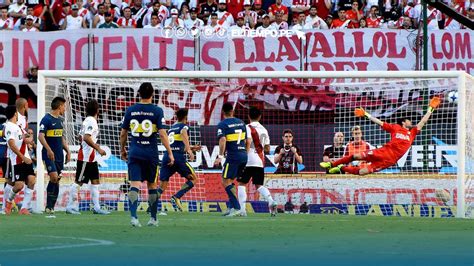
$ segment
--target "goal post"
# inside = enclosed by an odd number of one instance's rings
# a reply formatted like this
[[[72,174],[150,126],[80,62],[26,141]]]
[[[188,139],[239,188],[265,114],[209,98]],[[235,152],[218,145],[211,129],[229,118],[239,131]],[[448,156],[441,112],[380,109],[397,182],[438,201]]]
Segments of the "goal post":
[[[282,178],[270,176],[266,183],[282,207],[287,200],[308,201],[318,210],[327,205],[329,200],[323,201],[324,193],[330,191],[350,195],[351,199],[341,199],[333,195],[331,203],[354,206],[366,212],[371,212],[371,204],[380,203],[384,212],[395,202],[408,202],[411,197],[424,206],[422,198],[436,197],[431,201],[456,206],[454,217],[470,217],[474,202],[474,184],[472,180],[474,169],[474,137],[467,133],[474,123],[469,104],[474,98],[474,78],[462,71],[419,71],[317,72],[275,71],[271,72],[239,71],[66,71],[42,70],[38,72],[38,91],[37,120],[38,124],[49,109],[49,104],[53,96],[63,96],[69,101],[65,121],[68,141],[75,142],[74,137],[83,118],[80,105],[92,95],[108,108],[104,117],[99,119],[100,133],[106,132],[106,139],[99,134],[99,145],[105,143],[114,159],[107,164],[118,163],[116,154],[119,123],[124,110],[136,100],[136,90],[142,82],[151,82],[160,95],[155,102],[166,107],[167,126],[174,122],[173,111],[177,108],[193,106],[194,112],[190,113],[192,144],[208,144],[193,163],[201,180],[186,200],[194,211],[212,208],[201,202],[221,200],[217,186],[220,181],[219,170],[210,165],[216,150],[212,145],[217,143],[214,130],[221,117],[220,111],[216,108],[225,101],[236,102],[236,116],[247,122],[246,111],[250,105],[257,105],[265,109],[262,124],[268,127],[271,138],[272,150],[281,143],[281,131],[287,127],[294,128],[296,143],[312,148],[303,152],[304,161],[300,173],[313,181],[321,177],[328,180],[309,192],[311,184],[296,175]],[[326,175],[319,166],[322,156],[322,145],[321,135],[326,135],[324,141],[330,140],[335,132],[342,131],[349,136],[354,125],[361,125],[365,138],[375,149],[389,141],[389,135],[378,127],[353,116],[353,108],[362,106],[382,120],[394,121],[401,111],[414,120],[420,118],[420,111],[424,113],[429,96],[440,95],[443,102],[439,114],[435,113],[424,130],[433,130],[434,134],[421,132],[417,139],[419,155],[413,151],[400,160],[411,161],[410,167],[400,162],[388,170],[362,177],[346,175]],[[37,163],[36,205],[39,210],[44,209],[46,172],[43,163]],[[400,192],[397,187],[384,188],[382,184],[388,179],[406,180],[407,186]],[[436,140],[438,134],[448,136],[442,147],[452,145],[455,150],[437,149],[429,140]],[[106,183],[111,176],[121,179],[127,175],[122,166],[110,171],[104,179]],[[274,172],[276,165],[272,165],[273,153],[267,157],[266,173]],[[450,191],[451,199],[439,199],[438,190]],[[72,162],[65,175],[72,181],[75,162]],[[36,152],[38,162],[42,160],[42,144],[38,143]],[[177,190],[184,179],[172,177],[178,183],[173,183],[171,190]],[[454,103],[448,99],[448,93],[456,91],[458,96]],[[453,168],[445,165],[454,155],[455,160]],[[421,193],[416,187],[425,183],[429,184]],[[255,198],[249,197],[259,202],[258,193],[254,190]],[[433,127],[434,120],[444,124]],[[376,193],[388,193],[382,199]],[[293,193],[285,186],[293,188],[298,191]],[[252,205],[256,211],[262,205]],[[341,185],[333,180],[344,180]],[[440,187],[449,183],[450,188]],[[413,162],[418,155],[419,162]],[[119,190],[116,185],[111,190]],[[378,179],[382,182],[372,182]],[[368,187],[361,186],[370,183]]]

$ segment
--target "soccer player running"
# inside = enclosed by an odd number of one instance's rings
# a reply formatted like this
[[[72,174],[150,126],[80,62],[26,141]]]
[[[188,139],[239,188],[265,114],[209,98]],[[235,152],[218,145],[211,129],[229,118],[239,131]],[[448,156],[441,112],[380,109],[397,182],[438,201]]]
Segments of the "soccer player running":
[[[357,175],[364,175],[380,171],[393,165],[406,153],[411,146],[416,136],[426,124],[434,110],[439,106],[441,100],[437,97],[433,97],[430,102],[427,112],[418,124],[414,128],[410,119],[406,118],[399,118],[397,124],[390,124],[373,117],[362,108],[356,108],[354,112],[357,117],[365,117],[382,127],[382,129],[391,134],[391,140],[382,147],[377,149],[372,150],[347,156],[333,162],[321,162],[320,165],[323,168],[329,169],[329,173],[338,173],[341,169],[345,172]],[[344,166],[354,160],[364,160],[370,163],[362,167],[350,167]]]
[[[11,177],[14,185],[8,196],[5,208],[5,214],[10,215],[11,213],[13,201],[17,193],[21,191],[26,184],[27,184],[21,210],[18,214],[27,215],[31,214],[28,210],[33,195],[36,178],[31,159],[29,155],[27,145],[33,141],[33,137],[29,135],[17,124],[18,118],[18,114],[15,106],[8,106],[5,113],[8,121],[5,125],[5,135],[8,146],[8,157],[13,168]]]
[[[54,209],[59,193],[59,182],[61,178],[61,173],[64,167],[64,163],[68,163],[70,161],[71,155],[69,148],[63,133],[63,125],[60,116],[64,116],[66,109],[66,100],[62,97],[57,96],[51,101],[51,111],[42,118],[40,125],[38,139],[43,146],[42,153],[42,158],[49,176],[49,182],[47,186],[47,199],[45,211],[47,215],[54,215]],[[66,153],[66,158],[64,161],[64,156],[63,149]]]
[[[197,177],[191,165],[187,162],[186,155],[188,153],[190,161],[194,161],[194,151],[200,150],[200,146],[191,146],[189,139],[189,128],[187,124],[188,114],[188,109],[181,108],[176,113],[177,121],[168,131],[168,137],[175,161],[173,165],[166,164],[169,160],[169,156],[168,152],[164,152],[163,160],[164,164],[160,170],[160,186],[158,189],[158,201],[160,198],[162,193],[166,190],[169,183],[169,180],[172,175],[177,172],[183,177],[187,179],[178,192],[171,197],[171,202],[177,207],[179,211],[183,211],[183,207],[180,200],[187,192],[193,188],[197,180]]]
[[[222,184],[229,198],[229,207],[228,212],[224,215],[229,217],[236,216],[242,216],[241,207],[237,198],[235,185],[233,183],[234,179],[241,176],[246,165],[248,157],[247,152],[250,147],[250,142],[248,142],[246,137],[247,135],[245,123],[240,119],[233,117],[234,114],[233,105],[227,102],[223,104],[222,111],[224,115],[224,119],[218,125],[217,136],[219,140],[219,154],[214,164],[215,166],[219,166],[224,158],[224,153],[227,153],[223,167],[222,178]]]
[[[99,169],[97,161],[97,153],[101,156],[106,156],[105,152],[97,143],[99,131],[97,120],[99,112],[99,103],[95,100],[90,100],[86,105],[86,114],[87,116],[83,122],[79,133],[80,135],[81,144],[78,155],[75,182],[70,187],[70,195],[67,208],[66,209],[66,213],[71,214],[80,214],[77,203],[78,193],[83,184],[91,183],[90,187],[92,200],[94,206],[93,213],[104,215],[110,214],[110,211],[102,210],[100,206],[100,195],[99,188],[100,184],[99,175]]]
[[[238,195],[239,203],[242,209],[242,215],[246,216],[245,204],[247,198],[246,185],[252,177],[252,183],[256,186],[257,190],[269,204],[271,212],[271,216],[276,216],[277,204],[273,199],[268,189],[264,185],[264,177],[265,155],[270,153],[270,138],[267,129],[259,122],[261,118],[261,111],[255,107],[250,107],[249,112],[249,117],[250,123],[246,127],[248,133],[247,139],[250,143],[250,148],[248,152],[248,158],[246,166],[242,176],[237,178],[239,184],[238,191]]]
[[[120,140],[121,154],[121,158],[127,161],[128,165],[128,173],[131,184],[130,190],[128,194],[131,217],[131,225],[135,227],[141,227],[137,214],[139,191],[142,182],[147,180],[148,194],[148,202],[150,206],[151,217],[147,225],[150,226],[158,226],[158,221],[156,217],[158,197],[156,180],[158,176],[158,163],[159,165],[157,133],[159,133],[160,138],[169,155],[167,163],[170,165],[174,165],[174,157],[171,149],[166,131],[163,124],[164,120],[163,110],[152,103],[154,92],[152,84],[147,82],[141,84],[139,89],[140,101],[127,109],[121,127]],[[126,149],[128,134],[129,130],[131,134],[131,138],[128,155]]]
[[[7,152],[8,148],[7,141],[5,137],[5,123],[1,125],[0,126],[0,166],[2,170],[3,176],[5,180],[4,187],[4,192],[2,200],[2,209],[0,209],[0,214],[6,214],[5,211],[6,202],[8,197],[9,193],[13,187],[13,183],[10,176],[10,164],[9,160],[7,156]]]

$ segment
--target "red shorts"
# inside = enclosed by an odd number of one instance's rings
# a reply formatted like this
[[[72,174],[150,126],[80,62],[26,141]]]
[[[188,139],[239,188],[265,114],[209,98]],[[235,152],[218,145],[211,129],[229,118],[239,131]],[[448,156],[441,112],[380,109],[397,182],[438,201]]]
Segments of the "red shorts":
[[[377,172],[387,168],[396,164],[398,160],[393,154],[390,150],[383,148],[377,148],[379,149],[370,150],[363,153],[365,158],[364,160],[371,163],[367,165],[367,166],[370,172]]]

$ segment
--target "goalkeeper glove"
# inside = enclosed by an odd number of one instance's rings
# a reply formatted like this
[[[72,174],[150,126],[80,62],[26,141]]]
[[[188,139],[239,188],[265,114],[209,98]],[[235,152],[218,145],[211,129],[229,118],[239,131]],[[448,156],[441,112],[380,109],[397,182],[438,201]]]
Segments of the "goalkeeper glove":
[[[365,117],[370,119],[371,117],[371,115],[365,111],[361,106],[360,108],[356,108],[354,111],[354,113],[356,117],[362,117],[366,116]]]
[[[434,111],[439,105],[441,101],[439,97],[435,96],[436,97],[433,97],[430,101],[428,109],[428,112],[433,113]]]

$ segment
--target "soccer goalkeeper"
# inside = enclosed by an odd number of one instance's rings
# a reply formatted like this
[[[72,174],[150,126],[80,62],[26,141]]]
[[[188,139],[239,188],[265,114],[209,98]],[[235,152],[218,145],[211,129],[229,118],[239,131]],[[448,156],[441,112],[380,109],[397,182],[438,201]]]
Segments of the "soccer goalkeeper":
[[[409,150],[416,136],[427,122],[433,112],[440,105],[440,98],[436,97],[433,97],[430,102],[427,112],[419,123],[413,128],[412,123],[408,118],[402,118],[398,119],[397,124],[390,124],[373,117],[362,108],[356,108],[354,112],[356,117],[365,117],[382,127],[382,129],[391,134],[391,140],[382,147],[377,149],[372,150],[357,154],[346,156],[334,162],[321,162],[320,165],[322,168],[329,169],[329,173],[333,174],[338,173],[342,170],[347,173],[358,175],[364,175],[380,171],[393,165]],[[370,163],[362,167],[344,166],[347,164],[355,160],[363,160]]]

